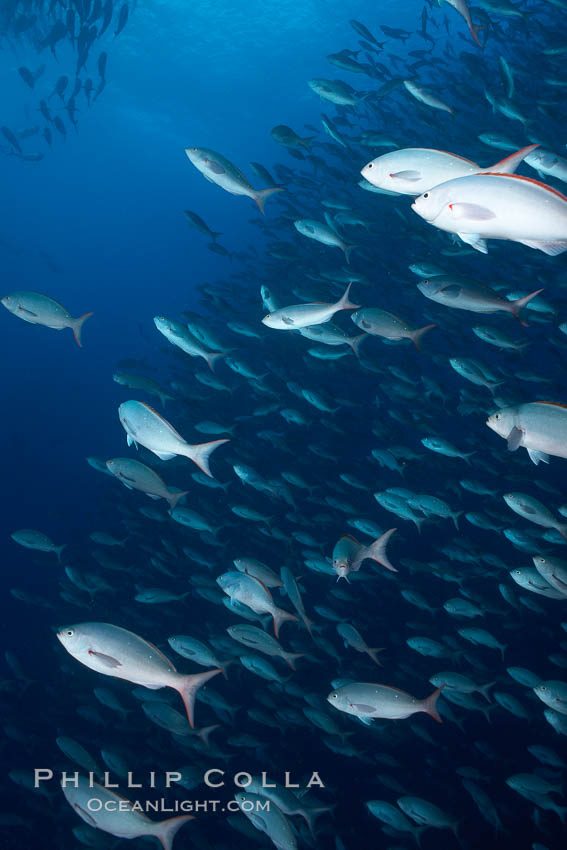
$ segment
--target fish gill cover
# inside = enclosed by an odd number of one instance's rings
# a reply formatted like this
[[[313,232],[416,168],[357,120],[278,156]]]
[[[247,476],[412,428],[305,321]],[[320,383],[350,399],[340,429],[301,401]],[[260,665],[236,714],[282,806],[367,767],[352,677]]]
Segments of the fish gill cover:
[[[144,836],[171,847],[353,850],[367,846],[555,849],[564,846],[567,713],[566,297],[567,203],[564,122],[567,3],[563,0],[439,0],[435,2],[194,2],[86,0],[9,0],[0,4],[2,226],[3,468],[2,751],[0,849],[142,846]]]

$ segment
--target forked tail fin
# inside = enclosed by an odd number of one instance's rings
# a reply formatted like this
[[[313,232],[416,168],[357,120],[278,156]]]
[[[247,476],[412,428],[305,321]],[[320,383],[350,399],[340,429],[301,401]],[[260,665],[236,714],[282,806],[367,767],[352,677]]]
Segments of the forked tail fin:
[[[82,327],[84,323],[89,317],[93,315],[93,312],[89,312],[77,318],[72,320],[71,326],[75,339],[79,347],[82,347],[81,337]]]
[[[257,205],[260,210],[263,215],[265,202],[269,196],[277,192],[285,191],[284,187],[272,187],[261,190],[256,190],[253,196],[253,199]]]
[[[158,839],[165,850],[172,850],[174,837],[180,828],[187,822],[195,818],[191,815],[183,815],[167,819],[155,824],[156,828],[154,834]]]
[[[210,469],[209,460],[210,456],[215,449],[221,445],[230,441],[227,439],[222,439],[199,444],[191,445],[187,444],[185,454],[189,459],[193,460],[200,469],[209,477],[213,477]]]
[[[273,619],[274,635],[275,633],[276,638],[279,638],[279,630],[284,622],[289,621],[293,621],[297,622],[299,621],[298,617],[284,610],[285,609],[275,608],[272,613]]]
[[[186,711],[189,723],[192,729],[194,728],[194,709],[195,699],[197,691],[213,677],[222,672],[220,668],[198,674],[180,675],[177,685],[174,685],[182,697]]]
[[[398,571],[390,562],[387,555],[387,545],[396,528],[392,528],[380,536],[380,537],[362,551],[363,558],[368,558],[374,560],[379,563],[387,569],[394,572]]]
[[[526,307],[531,300],[545,290],[541,288],[532,292],[527,295],[513,301],[509,302],[510,306],[510,311],[514,317],[523,325],[527,327],[527,323],[522,320],[519,315],[521,310]]]
[[[522,161],[532,152],[539,147],[539,144],[534,144],[521,149],[511,154],[491,167],[481,170],[486,173],[511,174],[514,173]]]
[[[430,324],[428,325],[416,330],[411,333],[411,337],[412,341],[418,350],[421,351],[421,340],[425,333],[436,326],[436,324]]]
[[[442,723],[442,720],[437,710],[437,702],[442,691],[447,685],[443,684],[433,692],[430,696],[423,700],[423,711],[433,717],[437,722]]]

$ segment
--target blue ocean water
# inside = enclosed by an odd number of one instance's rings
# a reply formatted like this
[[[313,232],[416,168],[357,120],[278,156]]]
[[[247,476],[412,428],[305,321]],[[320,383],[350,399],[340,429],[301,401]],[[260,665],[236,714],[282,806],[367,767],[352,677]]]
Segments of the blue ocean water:
[[[61,771],[86,770],[55,743],[62,736],[81,744],[104,771],[108,751],[143,778],[142,800],[156,797],[146,778],[155,769],[164,799],[215,799],[208,787],[164,789],[163,771],[224,769],[223,807],[236,793],[231,778],[237,770],[305,784],[315,770],[326,787],[307,792],[305,807],[322,806],[312,834],[294,812],[279,829],[223,811],[203,811],[175,837],[175,847],[305,846],[343,850],[361,846],[500,848],[556,849],[564,845],[567,647],[562,583],[520,586],[509,572],[530,569],[534,555],[563,559],[563,452],[535,466],[522,447],[513,453],[484,423],[495,410],[532,402],[565,403],[564,258],[511,241],[489,240],[487,255],[414,215],[410,193],[393,197],[359,188],[363,165],[398,147],[446,150],[486,167],[533,143],[552,157],[538,171],[524,161],[517,171],[556,190],[559,227],[565,216],[564,104],[567,7],[559,0],[486,0],[470,8],[480,48],[453,4],[410,2],[120,2],[19,0],[0,6],[2,256],[4,294],[29,290],[54,298],[74,317],[90,312],[79,349],[71,336],[2,314],[3,380],[2,644],[7,656],[0,679],[3,767],[0,848],[113,847],[125,834],[77,816],[57,786]],[[196,727],[220,724],[209,744],[151,722],[128,684],[86,669],[55,637],[57,627],[93,621],[118,625],[156,644],[185,674],[204,670],[168,646],[171,635],[191,635],[235,662],[196,702]],[[287,622],[279,635],[285,650],[303,654],[295,671],[266,655],[282,681],[268,681],[245,668],[238,658],[257,654],[227,637],[226,628],[249,620],[272,635],[271,617],[225,606],[216,579],[239,558],[257,558],[278,574],[286,566],[297,580],[314,633]],[[400,316],[407,331],[433,323],[418,352],[408,339],[370,330],[355,358],[347,346],[328,345],[265,326],[261,287],[268,287],[277,306],[338,301],[350,279],[354,303]],[[160,460],[144,448],[127,447],[117,408],[128,399],[150,404],[192,445],[223,435],[194,428],[205,421],[232,427],[231,442],[214,451],[210,468],[225,489],[206,487],[189,459]],[[449,683],[439,699],[442,726],[423,713],[404,719],[377,719],[368,725],[328,703],[329,692],[352,681],[378,683],[425,698],[448,670],[493,688],[448,700]],[[514,321],[504,308],[459,310],[423,298],[412,263],[488,286],[502,297],[545,289]],[[203,516],[210,528],[186,528],[168,516],[166,503],[126,489],[87,463],[87,459],[136,458],[188,495],[182,504]],[[219,153],[242,171],[255,189],[264,185],[249,163],[262,164],[285,191],[267,199],[264,217],[252,201],[206,181],[184,152],[195,145]],[[174,348],[154,327],[155,315],[196,322],[226,349],[214,370]],[[387,550],[397,574],[369,559],[338,584],[330,559],[339,538],[350,533],[365,547],[392,526],[398,527]],[[293,221],[325,218],[353,255],[299,234]],[[163,408],[158,397],[113,382],[116,371],[152,378],[172,397]],[[34,528],[65,548],[60,556],[16,545],[11,534]],[[383,647],[380,667],[344,642],[336,623],[354,625],[370,647]],[[308,80],[344,81],[354,91],[351,106],[317,96]],[[539,500],[553,515],[529,522],[534,507],[513,513],[502,498],[511,490]],[[210,238],[188,224],[184,209],[200,215],[233,259],[210,251]],[[437,505],[406,510],[411,496],[435,496],[458,515],[458,530]],[[467,627],[484,628],[506,651],[472,643],[458,632]],[[285,147],[269,134],[280,124],[313,142]],[[133,597],[151,587],[187,597],[146,605]],[[532,692],[537,682],[553,682],[560,695],[553,710]],[[387,510],[372,495],[398,488],[406,511]],[[479,607],[471,621],[442,607],[454,597]],[[500,346],[489,345],[471,332],[479,324],[507,337]],[[415,650],[406,642],[417,635],[436,641],[438,657]],[[466,459],[424,447],[427,436],[450,442]],[[396,820],[371,816],[369,800],[397,807]],[[397,801],[410,796],[435,806],[412,816]],[[148,695],[181,712],[181,699],[169,688]],[[128,713],[103,705],[92,689],[108,688]],[[405,88],[413,80],[442,105],[423,104]],[[32,787],[35,768],[53,769],[54,779],[38,791]],[[98,530],[127,542],[122,546],[101,546],[88,536]],[[344,311],[332,319],[350,338],[359,333]],[[525,205],[530,227],[540,216],[536,194]],[[327,56],[341,52],[360,72],[338,67]],[[290,595],[272,589],[277,606],[295,611]],[[472,381],[450,363],[465,358]],[[108,54],[104,78],[99,73],[100,53]],[[122,775],[121,794],[136,797]],[[115,37],[123,8],[129,20]],[[520,792],[505,783],[520,774]],[[245,484],[234,465],[248,468]],[[194,375],[220,381],[216,389]],[[53,90],[67,76],[62,97]],[[526,748],[545,747],[539,759]]]

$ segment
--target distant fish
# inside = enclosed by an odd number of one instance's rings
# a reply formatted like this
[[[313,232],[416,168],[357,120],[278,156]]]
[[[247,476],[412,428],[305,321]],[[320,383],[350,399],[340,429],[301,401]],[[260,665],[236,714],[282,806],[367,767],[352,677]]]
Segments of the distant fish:
[[[264,204],[267,198],[276,192],[283,191],[283,187],[271,187],[261,190],[255,190],[241,172],[223,156],[208,149],[188,148],[184,151],[192,164],[209,180],[232,194],[248,196],[254,200],[260,210],[264,215]]]
[[[57,330],[68,328],[72,329],[77,344],[82,348],[81,335],[83,324],[93,313],[89,312],[77,318],[73,318],[63,306],[49,297],[38,293],[26,291],[17,291],[3,297],[0,301],[7,310],[27,322],[40,325]]]

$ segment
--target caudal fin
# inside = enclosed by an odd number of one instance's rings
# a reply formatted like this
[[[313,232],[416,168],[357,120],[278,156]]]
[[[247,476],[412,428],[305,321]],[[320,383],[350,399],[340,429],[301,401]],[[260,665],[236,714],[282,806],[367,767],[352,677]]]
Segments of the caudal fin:
[[[436,324],[430,324],[412,332],[411,337],[412,341],[418,350],[421,351],[421,340],[425,333],[436,326]]]
[[[189,493],[189,491],[182,491],[178,492],[170,492],[168,500],[170,505],[170,509],[173,511],[177,504],[180,499]]]
[[[442,691],[446,685],[444,684],[438,688],[427,698],[422,701],[422,710],[434,718],[437,722],[441,723],[443,722],[437,710],[437,702]]]
[[[73,332],[76,341],[79,347],[82,347],[81,337],[82,327],[84,323],[89,317],[93,315],[93,312],[89,312],[73,320],[70,326]]]
[[[269,196],[277,192],[285,191],[284,187],[271,187],[261,190],[256,190],[253,196],[253,199],[257,205],[262,214],[264,214],[264,208],[265,202]]]
[[[526,307],[531,300],[545,290],[541,288],[527,295],[513,301],[509,302],[509,309],[512,314],[522,325],[528,327],[527,323],[522,320],[519,315],[521,310]]]
[[[174,838],[180,828],[187,822],[195,818],[191,815],[183,815],[170,818],[155,824],[156,829],[154,834],[158,839],[165,850],[172,850]]]
[[[216,724],[205,727],[203,727],[195,732],[195,733],[200,739],[207,748],[209,745],[209,737],[214,730],[221,728],[221,724]]]
[[[398,571],[390,562],[387,555],[387,545],[396,528],[392,528],[383,534],[365,549],[363,553],[364,558],[372,559],[379,563],[387,569],[394,572]]]
[[[174,685],[182,697],[186,711],[189,723],[192,729],[194,728],[194,710],[195,698],[197,691],[213,677],[223,671],[219,668],[198,674],[181,675],[177,685]]]
[[[450,515],[456,529],[459,530],[458,519],[463,513],[463,511],[459,511],[451,514]]]
[[[63,551],[67,546],[67,544],[64,544],[60,546],[55,548],[55,550],[58,560],[59,563],[61,563],[61,555]]]
[[[534,144],[521,149],[516,152],[511,154],[491,167],[482,170],[484,173],[513,174],[524,159],[532,152],[539,147],[539,144]]]
[[[357,309],[362,305],[355,304],[349,300],[349,295],[352,284],[352,280],[348,285],[343,295],[336,305],[338,309]]]
[[[370,656],[377,666],[382,666],[380,662],[377,657],[377,653],[384,651],[384,648],[374,648],[368,647],[366,650],[367,654]]]
[[[309,152],[311,143],[315,138],[316,140],[316,135],[312,136],[301,138],[300,142],[303,147],[305,147]]]
[[[349,344],[353,353],[357,359],[360,359],[360,347],[362,343],[368,336],[365,332],[355,337],[349,339]]]
[[[206,361],[211,371],[214,372],[214,365],[218,359],[226,356],[222,353],[209,353],[206,358]]]
[[[215,232],[211,231],[211,236],[214,242],[216,239],[222,235],[223,235],[222,232]]]
[[[186,456],[193,460],[198,467],[209,477],[214,477],[210,471],[209,460],[210,456],[215,449],[230,440],[226,439],[221,439],[200,444],[192,445],[187,445]]]
[[[287,652],[282,656],[290,668],[295,671],[296,670],[295,661],[300,658],[305,656],[305,653],[291,653]]]
[[[344,245],[343,252],[344,250],[345,257],[347,264],[350,264],[350,256],[353,250],[355,250],[358,246],[353,244],[351,245]]]
[[[297,616],[288,612],[283,609],[278,608],[274,608],[273,613],[272,611],[274,632],[276,638],[279,638],[279,630],[282,624],[287,621],[293,621],[298,622],[299,620]]]

